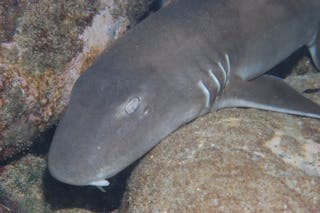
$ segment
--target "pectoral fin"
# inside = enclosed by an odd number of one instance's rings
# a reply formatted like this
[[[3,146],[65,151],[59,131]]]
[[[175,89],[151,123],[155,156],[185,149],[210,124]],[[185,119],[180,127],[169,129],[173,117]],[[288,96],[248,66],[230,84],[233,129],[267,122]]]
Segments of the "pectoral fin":
[[[313,41],[308,45],[310,54],[315,65],[318,70],[320,70],[320,31],[315,37]]]
[[[237,77],[233,78],[224,90],[223,94],[218,99],[215,103],[214,109],[218,109],[230,107],[249,107],[280,112],[311,117],[320,118],[320,106],[305,97],[292,88],[281,79],[273,76],[264,75],[256,79],[249,81],[244,81]]]

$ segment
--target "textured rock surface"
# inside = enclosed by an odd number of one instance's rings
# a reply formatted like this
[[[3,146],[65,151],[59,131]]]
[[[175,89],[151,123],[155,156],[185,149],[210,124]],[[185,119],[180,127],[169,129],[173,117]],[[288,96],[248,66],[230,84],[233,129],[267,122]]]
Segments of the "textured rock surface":
[[[27,155],[15,163],[1,168],[0,181],[1,182],[0,189],[0,204],[1,204],[14,212],[22,211],[20,212],[34,212],[49,211],[49,205],[44,202],[42,183],[43,176],[46,166],[45,159],[32,155]],[[11,201],[9,202],[4,202],[4,197]]]
[[[77,187],[71,186],[58,182],[49,175],[46,169],[46,160],[43,155],[39,155],[36,151],[21,158],[17,161],[6,166],[0,167],[0,212],[11,212],[24,212],[28,213],[43,212],[61,212],[65,213],[80,212],[110,212],[116,209],[120,204],[120,198],[124,190],[125,184],[123,180],[123,175],[118,176],[118,179],[112,180],[112,186],[108,188],[108,191],[104,193],[93,187]]]
[[[131,175],[121,212],[262,212],[278,211],[287,212],[320,212],[320,120],[313,119],[252,109],[226,109],[215,113],[211,113],[198,119],[175,132],[157,146],[141,160]],[[320,74],[312,74],[303,76],[293,76],[287,79],[302,91],[309,88],[320,88]],[[320,103],[320,92],[314,94],[312,98]]]

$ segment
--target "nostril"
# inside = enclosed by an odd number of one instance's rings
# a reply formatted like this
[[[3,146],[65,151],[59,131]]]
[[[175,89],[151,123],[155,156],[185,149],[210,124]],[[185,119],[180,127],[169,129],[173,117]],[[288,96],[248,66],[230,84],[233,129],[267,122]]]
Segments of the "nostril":
[[[143,115],[145,116],[149,114],[151,110],[152,109],[148,106],[144,108],[146,109],[143,110]]]

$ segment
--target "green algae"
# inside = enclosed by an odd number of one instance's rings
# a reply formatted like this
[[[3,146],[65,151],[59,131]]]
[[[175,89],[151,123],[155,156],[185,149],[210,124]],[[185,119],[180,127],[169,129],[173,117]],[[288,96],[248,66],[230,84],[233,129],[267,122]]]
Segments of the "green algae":
[[[10,100],[15,100],[14,102],[12,101],[8,102],[4,104],[1,111],[0,112],[0,119],[6,123],[11,123],[18,119],[24,114],[27,109],[27,108],[23,101],[24,95],[22,88],[19,86],[16,87],[9,87],[11,88],[6,87],[5,95],[6,93],[7,95],[7,99]]]
[[[25,149],[29,143],[26,143],[26,138],[30,138],[31,135],[35,128],[32,124],[27,122],[26,119],[27,119],[25,115],[28,110],[28,108],[24,101],[24,91],[20,84],[10,87],[5,86],[2,98],[9,100],[16,100],[14,101],[7,101],[2,105],[0,113],[0,120],[3,126],[1,133],[1,143],[2,150],[0,150],[1,157],[0,160],[2,160],[2,158],[11,157],[19,150]],[[5,124],[14,124],[7,126]],[[25,130],[28,129],[28,131]]]
[[[5,190],[0,184],[0,198],[4,197],[6,195]]]
[[[19,207],[24,212],[50,212],[50,205],[46,202],[42,191],[42,187],[43,177],[45,173],[46,165],[45,160],[41,158],[31,155],[27,155],[13,165],[7,166],[0,176],[0,195],[7,196],[16,201]]]
[[[1,181],[7,189],[12,187],[20,193],[26,195],[33,192],[33,187],[41,184],[43,175],[46,167],[45,161],[44,160],[31,155],[27,155],[27,156],[23,158],[20,162],[7,169],[5,174],[1,177],[0,176]],[[7,178],[4,180],[3,176]]]
[[[44,202],[34,202],[38,200],[39,199],[35,196],[31,196],[29,197],[28,197],[19,201],[19,205],[22,210],[23,208],[23,212],[30,213],[36,213],[34,212],[43,213],[48,213],[53,211],[50,209],[50,205],[49,205]]]
[[[82,48],[82,42],[79,35],[87,24],[88,25],[96,11],[98,5],[96,0],[87,1],[81,0],[71,1],[39,0],[29,1],[25,0],[21,0],[21,4],[23,5],[23,15],[19,18],[17,30],[17,34],[15,38],[19,46],[23,48],[22,62],[26,69],[33,71],[43,71],[47,68],[55,69],[61,71],[66,63],[70,61]]]
[[[11,64],[18,64],[19,62],[19,51],[17,47],[11,48],[10,49],[4,48],[0,46],[0,61],[4,63]]]

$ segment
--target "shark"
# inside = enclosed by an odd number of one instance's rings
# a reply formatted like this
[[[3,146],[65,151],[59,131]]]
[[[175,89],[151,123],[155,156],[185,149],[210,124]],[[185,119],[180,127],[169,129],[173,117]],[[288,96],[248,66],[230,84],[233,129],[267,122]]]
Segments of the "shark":
[[[79,186],[90,185],[101,187],[109,185],[108,179],[121,171],[141,157],[176,129],[202,115],[229,107],[257,108],[320,119],[320,106],[308,99],[277,77],[266,74],[270,70],[297,50],[304,47],[308,48],[316,68],[320,69],[320,0],[312,0],[175,0],[147,18],[114,43],[110,49],[102,53],[91,66],[75,83],[67,109],[56,130],[48,155],[48,168],[53,177],[65,183]]]

